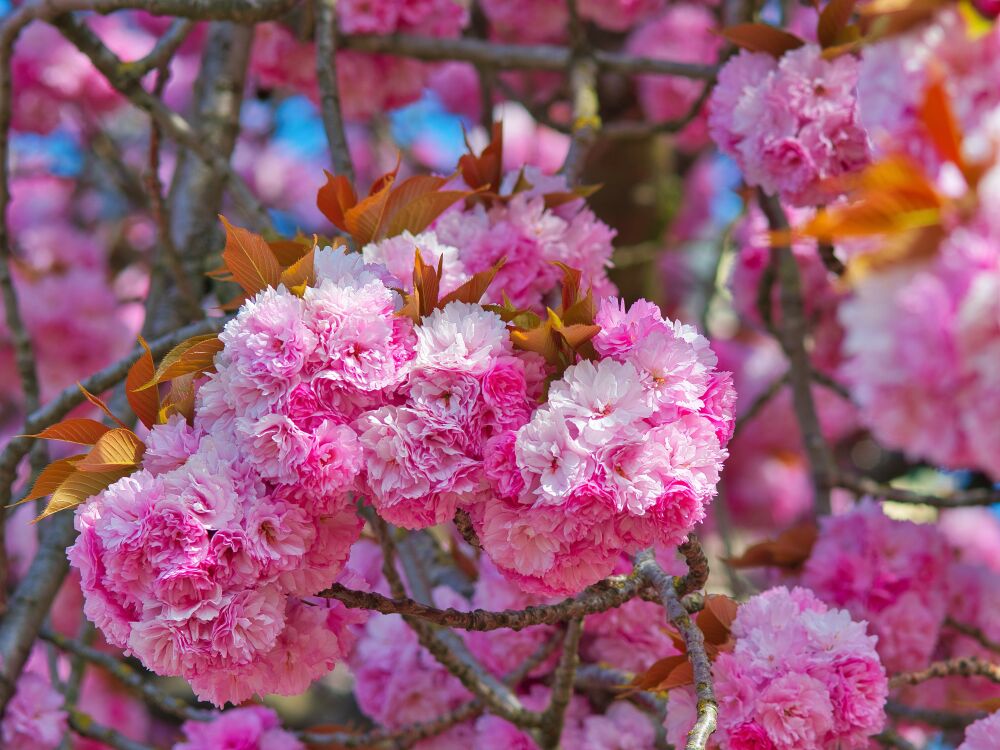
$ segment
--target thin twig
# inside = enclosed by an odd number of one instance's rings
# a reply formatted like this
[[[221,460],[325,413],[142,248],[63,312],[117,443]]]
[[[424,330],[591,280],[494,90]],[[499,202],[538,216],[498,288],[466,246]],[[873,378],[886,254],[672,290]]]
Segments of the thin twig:
[[[1000,684],[1000,666],[974,657],[961,657],[943,661],[935,662],[925,669],[913,672],[897,674],[890,679],[890,687],[894,688],[909,685],[916,685],[934,679],[952,676],[973,677],[983,677],[995,683]]]
[[[572,56],[571,48],[552,45],[520,45],[504,44],[468,37],[450,39],[399,34],[391,35],[340,35],[341,46],[345,49],[374,53],[382,53],[430,61],[462,61],[486,65],[499,69],[525,69],[562,72],[568,69]],[[644,73],[666,75],[712,81],[717,72],[717,66],[640,57],[621,53],[596,50],[593,54],[595,63],[602,70],[630,75]]]
[[[156,750],[151,746],[132,740],[113,729],[96,723],[90,716],[82,712],[73,706],[66,706],[69,724],[73,731],[82,736],[96,740],[116,750]]]
[[[921,723],[947,730],[955,730],[962,731],[970,724],[986,716],[985,712],[975,712],[962,714],[939,710],[914,707],[890,700],[886,704],[886,714],[909,721]]]
[[[917,750],[915,745],[911,743],[894,730],[890,729],[886,730],[872,737],[885,747],[894,748],[898,750]]]
[[[39,633],[39,638],[51,643],[61,650],[102,668],[117,680],[139,694],[146,703],[167,714],[183,720],[207,721],[214,717],[214,712],[191,706],[184,701],[160,690],[156,684],[125,662],[111,655],[69,638],[47,628],[43,628]],[[66,702],[73,704],[72,700]]]
[[[439,609],[407,597],[389,598],[374,592],[366,592],[350,589],[340,584],[335,584],[317,596],[336,599],[351,608],[415,617],[435,625],[471,631],[489,631],[499,629],[519,630],[536,625],[550,625],[615,608],[637,596],[644,583],[639,576],[633,574],[628,576],[613,576],[589,587],[581,594],[556,604],[530,606],[520,610],[491,611],[480,609],[462,611],[451,608]]]
[[[979,628],[956,620],[949,616],[945,620],[945,626],[977,641],[980,645],[989,650],[1000,653],[1000,643],[994,641]]]
[[[159,38],[151,51],[141,59],[125,63],[126,73],[136,79],[140,79],[150,72],[160,69],[168,65],[170,61],[195,27],[196,23],[190,19],[175,19],[165,33]]]
[[[149,114],[170,137],[189,150],[226,180],[236,201],[248,219],[261,231],[273,231],[273,225],[266,210],[243,179],[234,170],[227,159],[219,155],[213,146],[185,119],[143,88],[140,82],[128,74],[126,65],[115,55],[87,25],[77,18],[68,14],[57,17],[53,23],[80,51],[86,55],[112,86],[135,106]]]
[[[773,380],[764,391],[757,395],[743,413],[738,416],[735,421],[734,436],[740,433],[764,408],[764,407],[780,393],[783,387],[789,383],[789,373],[785,372],[779,377]]]
[[[890,485],[878,482],[868,477],[841,470],[835,476],[835,485],[851,491],[859,495],[868,495],[899,503],[930,505],[939,508],[951,508],[975,506],[988,506],[1000,502],[1000,491],[984,488],[980,488],[956,491],[946,495],[935,495],[894,487]]]
[[[717,726],[718,706],[714,693],[711,666],[705,649],[704,636],[688,615],[675,588],[675,581],[656,562],[652,550],[646,550],[637,554],[635,559],[636,569],[660,595],[662,605],[666,610],[668,618],[681,634],[685,644],[688,658],[692,667],[697,698],[697,718],[687,737],[685,750],[705,750]]]
[[[831,512],[830,491],[833,485],[834,468],[828,445],[823,436],[811,389],[812,367],[806,347],[807,325],[803,302],[802,283],[798,266],[791,249],[788,245],[772,246],[771,254],[776,266],[781,315],[780,342],[789,361],[789,379],[792,390],[793,404],[812,474],[815,508],[818,515],[827,515]],[[772,230],[785,232],[790,225],[778,198],[758,190],[760,205]]]
[[[543,750],[554,750],[558,749],[566,712],[572,697],[576,671],[579,664],[579,645],[583,629],[583,617],[569,621],[565,635],[561,656],[555,671],[549,704],[542,716],[541,736]]]
[[[318,0],[316,7],[317,13],[316,28],[317,75],[320,94],[322,120],[330,150],[331,158],[335,174],[346,176],[351,183],[356,179],[344,129],[336,67],[337,42],[336,19],[336,0]]]
[[[163,196],[163,187],[159,176],[160,164],[160,141],[161,129],[156,119],[151,117],[148,164],[148,169],[144,181],[149,198],[154,221],[157,227],[161,249],[169,267],[185,310],[185,317],[192,321],[204,318],[204,313],[199,304],[190,280],[184,268],[181,254],[174,241],[170,226],[169,210]],[[165,63],[158,71],[153,95],[160,100],[169,75],[169,69]]]

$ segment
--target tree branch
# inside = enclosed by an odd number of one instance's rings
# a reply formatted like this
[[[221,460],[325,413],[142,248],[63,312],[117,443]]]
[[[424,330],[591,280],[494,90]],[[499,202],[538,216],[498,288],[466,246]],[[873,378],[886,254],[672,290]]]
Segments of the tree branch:
[[[701,631],[694,623],[686,611],[675,588],[675,582],[656,562],[652,550],[646,550],[637,554],[635,559],[636,569],[659,594],[669,619],[682,635],[693,671],[695,688],[698,699],[696,722],[688,734],[684,750],[705,750],[717,724],[718,706],[714,693],[710,662],[705,650],[704,637]]]
[[[169,136],[194,154],[212,171],[228,184],[235,200],[256,228],[261,231],[272,230],[272,224],[266,210],[241,177],[234,171],[226,158],[218,152],[228,152],[196,130],[190,123],[146,90],[136,78],[130,74],[127,65],[118,58],[85,23],[70,14],[54,18],[53,23],[80,51],[86,55],[112,86],[135,106],[148,113]],[[208,46],[208,53],[216,52],[215,48]]]
[[[895,675],[890,680],[890,687],[894,688],[909,685],[916,685],[933,679],[951,676],[974,677],[983,677],[995,683],[1000,684],[1000,666],[974,657],[961,657],[932,663],[927,669]]]
[[[570,620],[565,634],[561,656],[555,671],[549,704],[541,717],[541,737],[543,750],[557,750],[559,743],[563,729],[566,711],[572,698],[576,672],[579,662],[579,645],[583,629],[583,618]]]
[[[830,493],[833,482],[834,468],[829,449],[823,436],[811,390],[812,366],[805,344],[808,331],[804,309],[801,277],[791,247],[784,246],[772,246],[771,253],[776,266],[776,275],[780,290],[781,327],[779,339],[789,361],[789,381],[792,388],[793,404],[802,435],[803,443],[810,465],[813,483],[815,508],[818,515],[827,515],[831,512]],[[772,230],[780,231],[789,229],[788,221],[778,198],[758,191],[760,205]]]
[[[922,504],[940,508],[953,508],[975,506],[988,506],[1000,502],[1000,491],[984,488],[956,491],[947,495],[933,495],[895,487],[874,480],[868,477],[840,470],[835,476],[835,485],[851,491],[859,495],[869,495],[894,502],[912,504]]]
[[[74,655],[104,669],[118,681],[132,689],[142,697],[145,702],[165,713],[183,720],[207,721],[214,717],[214,712],[196,708],[177,698],[160,690],[154,683],[123,661],[111,655],[64,636],[46,627],[39,632],[39,638],[51,643],[61,650]]]
[[[419,619],[440,626],[472,631],[488,631],[500,629],[518,630],[537,625],[551,625],[615,608],[635,597],[645,583],[639,576],[634,574],[627,576],[613,576],[589,587],[581,594],[552,605],[530,606],[520,610],[491,611],[480,609],[461,611],[451,608],[439,609],[408,598],[388,598],[374,592],[355,591],[337,583],[318,595],[323,597],[336,599],[351,608],[368,610],[388,614],[398,614]]]
[[[469,37],[439,38],[401,34],[389,35],[342,35],[341,48],[365,52],[390,54],[429,61],[464,61],[501,69],[526,69],[563,72],[569,68],[572,56],[571,48],[552,45],[522,45],[502,44]],[[717,66],[688,63],[632,56],[627,54],[596,50],[593,54],[594,61],[599,69],[628,75],[644,73],[667,75],[711,81],[717,71]]]
[[[96,740],[116,750],[157,750],[147,745],[131,740],[115,730],[96,723],[90,716],[80,711],[75,706],[67,706],[69,724],[73,731],[82,736]]]
[[[345,176],[353,184],[356,179],[344,129],[336,68],[337,41],[336,18],[336,0],[317,0],[316,38],[317,70],[322,118],[335,174]]]

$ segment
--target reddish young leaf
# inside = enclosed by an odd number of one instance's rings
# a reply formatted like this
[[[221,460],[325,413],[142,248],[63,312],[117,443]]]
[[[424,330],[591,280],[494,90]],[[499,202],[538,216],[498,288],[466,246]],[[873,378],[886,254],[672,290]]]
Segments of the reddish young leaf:
[[[965,172],[965,165],[962,153],[962,137],[961,128],[953,110],[950,97],[945,87],[943,75],[939,72],[932,75],[932,81],[925,91],[919,111],[919,118],[930,138],[932,144],[942,159],[951,162]]]
[[[242,228],[231,225],[225,217],[220,216],[226,231],[226,245],[222,254],[223,262],[238,283],[250,296],[269,287],[277,287],[282,269],[277,259],[266,241],[261,236]]]
[[[149,381],[142,385],[141,389],[150,388],[161,382],[191,373],[202,373],[214,371],[214,356],[223,349],[223,345],[217,334],[204,334],[189,338],[175,347],[165,356],[155,374]]]
[[[84,445],[94,445],[110,428],[95,420],[87,418],[71,418],[51,426],[36,434],[28,437],[74,443]]]
[[[501,121],[493,124],[491,141],[478,157],[470,153],[461,157],[459,161],[459,169],[466,184],[473,189],[484,189],[498,194],[503,174],[502,149],[503,142],[502,127]]]
[[[842,36],[854,12],[856,0],[830,0],[819,15],[817,26],[817,34],[818,40],[823,48],[830,48],[842,41]]]
[[[738,611],[738,603],[729,597],[721,595],[708,595],[705,600],[705,605],[702,611],[698,613],[696,620],[697,625],[704,635],[706,648],[712,650],[709,656],[714,658],[720,651],[728,650],[731,645],[731,627]]]
[[[359,202],[347,211],[344,218],[346,230],[350,233],[360,248],[374,240],[384,219],[385,212],[395,176],[391,174],[380,179],[381,187],[370,195]]]
[[[448,294],[437,303],[437,307],[441,308],[453,301],[458,301],[477,304],[483,296],[499,271],[506,264],[506,258],[501,258],[489,269],[475,274],[454,291]]]
[[[579,186],[569,191],[548,193],[544,195],[545,207],[551,209],[558,207],[576,200],[589,198],[604,186],[601,184],[595,184],[593,185]]]
[[[814,522],[804,522],[782,532],[777,538],[753,545],[740,556],[726,561],[731,567],[736,569],[769,566],[798,570],[808,560],[818,535],[818,528]]]
[[[328,181],[320,189],[317,196],[317,207],[331,222],[335,226],[344,231],[348,231],[345,218],[347,212],[357,204],[357,197],[348,179],[344,176],[335,176],[324,170]]]
[[[314,268],[315,248],[313,247],[297,261],[282,272],[280,282],[293,293],[300,297],[303,296],[306,287],[315,285],[316,281]]]
[[[152,388],[146,389],[141,387],[155,375],[155,366],[152,354],[145,340],[141,336],[137,339],[144,350],[144,354],[136,361],[130,369],[125,384],[127,399],[133,411],[137,417],[147,428],[151,428],[156,422],[160,406],[158,389]]]
[[[194,380],[198,373],[189,373],[172,379],[170,388],[160,410],[159,417],[159,423],[165,423],[171,415],[176,414],[182,415],[189,424],[193,424],[195,399]]]
[[[737,46],[750,51],[767,53],[774,57],[779,58],[789,51],[802,47],[806,43],[803,39],[789,32],[767,24],[759,23],[745,23],[724,28],[721,33],[725,38]]]
[[[657,661],[643,672],[636,675],[628,686],[638,690],[655,691],[668,691],[675,687],[679,687],[693,683],[693,671],[686,654],[668,656]]]
[[[593,325],[573,324],[556,329],[558,334],[562,337],[571,348],[575,350],[580,348],[585,344],[591,341],[600,331],[601,327],[597,325]]]
[[[418,234],[423,231],[446,210],[457,202],[475,193],[474,191],[456,190],[446,190],[426,193],[415,198],[395,211],[382,229],[380,239],[398,235],[407,230],[414,234]]]
[[[123,422],[114,414],[103,400],[88,391],[82,384],[78,382],[78,388],[89,402],[100,410],[113,421],[122,427],[127,429],[127,425]]]
[[[268,244],[277,261],[281,267],[287,268],[293,265],[297,262],[315,247],[317,243],[315,237],[307,238],[303,236],[290,240],[278,240],[269,242]]]

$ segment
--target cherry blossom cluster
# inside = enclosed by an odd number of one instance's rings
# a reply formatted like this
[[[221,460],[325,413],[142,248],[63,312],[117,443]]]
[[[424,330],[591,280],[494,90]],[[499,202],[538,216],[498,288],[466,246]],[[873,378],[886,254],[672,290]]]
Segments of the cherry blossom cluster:
[[[15,692],[0,722],[0,747],[22,750],[57,750],[67,729],[67,714],[63,707],[63,697],[51,684],[46,659],[40,648],[36,648],[17,683]]]
[[[878,640],[878,651],[887,668],[894,671],[920,669],[928,663],[937,642],[947,605],[947,573],[952,553],[946,540],[933,525],[894,520],[886,516],[878,502],[864,500],[847,513],[821,519],[819,537],[805,566],[800,582],[829,605],[846,609],[855,618],[867,621]]]
[[[995,28],[981,34],[971,30],[969,20],[955,8],[943,8],[930,22],[916,26],[908,32],[867,47],[862,53],[858,88],[861,122],[878,148],[888,152],[904,150],[929,163],[936,164],[941,161],[929,146],[918,119],[918,111],[927,85],[937,78],[944,82],[961,125],[970,134],[979,131],[1000,102],[1000,96],[991,83],[1000,72],[1000,37]]]
[[[1000,398],[996,386],[997,365],[1000,361],[998,312],[1000,308],[1000,227],[995,226],[995,213],[990,205],[972,225],[956,228],[944,241],[934,257],[867,276],[858,283],[853,295],[840,306],[839,317],[845,331],[842,375],[868,427],[883,444],[946,467],[980,469],[1000,480],[1000,458],[994,449],[1000,439]],[[998,171],[984,189],[990,191],[1000,176]]]
[[[1000,734],[1000,711],[975,722],[966,729],[964,740],[957,750],[990,750],[995,747],[997,738]]]
[[[87,613],[112,644],[134,655],[159,674],[182,674],[201,696],[220,704],[261,692],[298,693],[347,653],[355,620],[341,605],[308,600],[336,579],[361,528],[354,496],[367,497],[383,519],[410,529],[448,522],[458,507],[469,511],[486,551],[505,575],[540,593],[575,592],[609,574],[621,555],[655,543],[677,544],[702,517],[713,494],[732,427],[733,391],[728,373],[718,373],[707,341],[692,328],[664,320],[655,306],[641,301],[628,310],[615,297],[602,300],[597,316],[596,361],[582,360],[548,383],[547,402],[537,406],[551,369],[537,353],[514,348],[510,330],[498,314],[479,305],[452,301],[414,323],[397,312],[402,302],[386,269],[339,250],[315,250],[316,282],[299,296],[283,287],[269,288],[247,301],[223,332],[213,374],[198,387],[193,426],[178,415],[150,430],[142,470],[115,483],[79,510],[71,562],[81,573]]]
[[[634,552],[654,544],[676,545],[702,518],[714,493],[732,429],[734,394],[729,374],[715,371],[716,360],[706,340],[691,327],[663,319],[657,307],[641,300],[629,308],[614,297],[601,301],[596,320],[601,329],[593,343],[602,360],[579,362],[549,386],[547,403],[536,410],[522,428],[498,433],[486,447],[485,465],[492,492],[468,509],[484,547],[496,564],[528,590],[551,594],[573,592],[610,574],[620,552]]]
[[[430,229],[414,237],[408,232],[366,246],[363,250],[365,262],[383,264],[395,277],[391,282],[394,287],[410,290],[414,248],[418,248],[425,262],[435,265],[443,258],[442,292],[450,292],[469,276],[487,270],[503,259],[507,261],[484,299],[501,304],[504,295],[517,308],[543,312],[550,301],[549,296],[562,276],[556,261],[578,270],[597,295],[613,294],[616,290],[606,275],[613,249],[614,230],[598,219],[580,198],[547,208],[546,194],[572,195],[564,178],[531,167],[506,173],[501,186],[502,200],[488,206],[478,202],[470,208],[455,206],[438,218]],[[526,190],[517,185],[519,181],[531,185]]]
[[[887,676],[875,650],[876,637],[866,634],[865,622],[854,621],[845,610],[830,609],[807,589],[778,587],[758,595],[741,605],[731,628],[735,643],[731,651],[721,652],[712,665],[715,691],[720,706],[719,729],[715,737],[723,750],[777,750],[781,748],[813,748],[820,750],[868,747],[868,737],[880,731],[885,720],[883,705],[888,693]],[[695,691],[688,689],[670,691],[666,723],[668,739],[678,748],[695,718]]]
[[[778,60],[765,53],[742,51],[722,67],[708,104],[709,131],[719,150],[736,160],[746,182],[795,205],[820,205],[838,194],[826,181],[861,169],[870,160],[870,143],[860,122],[856,90],[860,63],[848,54],[827,61],[818,45],[807,45],[788,52]]]
[[[292,734],[282,729],[278,715],[271,709],[261,706],[248,706],[227,711],[208,721],[188,721],[183,726],[184,740],[174,745],[172,750],[218,750],[225,748],[244,750],[304,750],[305,745]]]

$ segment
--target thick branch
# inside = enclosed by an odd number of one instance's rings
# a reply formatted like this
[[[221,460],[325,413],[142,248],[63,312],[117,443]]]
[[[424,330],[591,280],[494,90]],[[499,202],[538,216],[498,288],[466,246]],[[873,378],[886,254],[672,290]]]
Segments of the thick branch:
[[[776,264],[776,276],[779,284],[781,317],[780,340],[790,366],[789,381],[792,388],[793,404],[801,432],[804,446],[810,465],[813,483],[815,508],[818,515],[828,515],[830,511],[830,491],[833,484],[834,467],[828,447],[823,436],[811,390],[812,368],[805,342],[808,334],[800,273],[791,248],[784,246],[772,246],[771,254]],[[779,199],[759,191],[760,205],[772,230],[785,231],[790,227]]]
[[[704,636],[688,615],[675,588],[674,580],[657,564],[651,550],[645,550],[635,557],[636,569],[659,594],[669,619],[682,635],[693,671],[695,688],[698,699],[696,722],[688,734],[684,750],[705,750],[717,724],[718,706],[714,693],[710,662],[705,650]]]
[[[335,174],[346,176],[353,185],[355,176],[344,129],[336,68],[336,52],[337,48],[336,27],[336,0],[317,0],[316,37],[317,70],[322,118]]]

